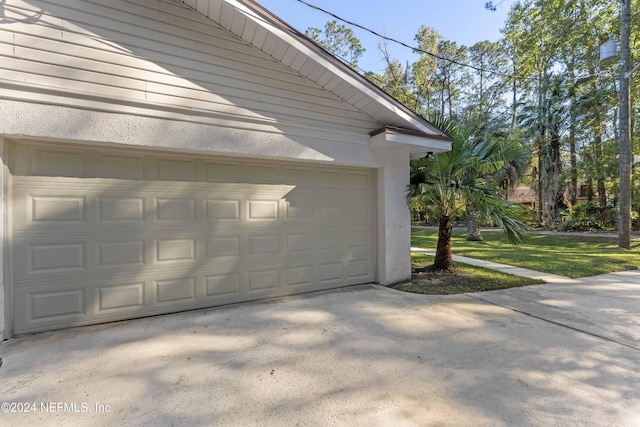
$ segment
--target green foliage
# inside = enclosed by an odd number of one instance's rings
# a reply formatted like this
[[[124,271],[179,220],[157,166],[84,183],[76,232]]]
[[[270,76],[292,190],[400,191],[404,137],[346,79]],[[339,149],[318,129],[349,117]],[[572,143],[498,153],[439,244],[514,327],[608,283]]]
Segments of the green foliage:
[[[504,199],[498,186],[486,178],[501,168],[509,161],[526,155],[516,142],[500,141],[490,139],[472,140],[473,128],[455,124],[452,120],[437,118],[432,122],[453,137],[452,147],[451,151],[440,153],[432,157],[412,160],[410,167],[410,184],[407,190],[407,200],[419,199],[423,206],[429,206],[431,213],[438,218],[450,218],[461,214],[465,201],[471,201],[481,217],[490,218],[493,223],[502,228],[511,243],[517,245],[526,240],[526,226],[512,216],[516,207]]]
[[[379,73],[366,73],[367,77],[401,102],[425,117],[439,116],[465,123],[473,129],[469,137],[473,141],[493,139],[500,142],[507,140],[526,146],[529,156],[482,177],[467,187],[495,187],[495,179],[504,191],[525,179],[525,184],[539,191],[536,203],[543,210],[537,224],[554,227],[563,220],[562,210],[579,202],[579,188],[591,188],[587,198],[595,205],[589,216],[602,226],[610,226],[619,200],[619,174],[618,105],[619,61],[599,62],[598,48],[611,34],[617,38],[620,32],[620,2],[609,0],[520,0],[500,5],[511,9],[502,29],[503,38],[496,42],[481,41],[471,46],[463,46],[446,39],[432,28],[422,24],[414,35],[417,59],[411,64],[392,58],[384,42],[379,47],[385,66]],[[327,24],[325,30],[309,29],[308,35],[331,51],[338,51],[339,40],[356,41],[354,34],[335,22]],[[640,25],[640,0],[632,0],[632,41],[633,63],[640,63],[640,38],[634,35]],[[463,197],[455,197],[447,203],[452,220],[464,217],[465,198],[473,194],[469,192]],[[633,211],[640,215],[640,167],[634,167]],[[640,71],[631,76],[631,99],[640,100]],[[433,206],[424,198],[415,207],[423,206],[421,217],[436,218]],[[571,228],[583,226],[585,221],[570,219],[560,227]],[[637,141],[640,137],[640,126],[635,125],[631,134]],[[634,154],[640,155],[640,144],[634,143]],[[352,55],[359,59],[358,41]],[[456,185],[469,184],[461,179],[454,179]],[[420,163],[411,166],[419,175]],[[635,220],[633,225],[640,229],[640,220]],[[633,115],[640,110],[637,106],[631,110]],[[484,220],[492,220],[486,215],[481,215]],[[488,1],[488,9],[496,6]],[[632,124],[640,122],[632,116]],[[461,62],[474,67],[463,67]]]
[[[580,203],[573,206],[570,212],[567,210],[562,213],[565,218],[565,220],[557,226],[558,231],[580,231],[599,230],[601,228],[597,220],[593,215],[589,215],[589,211],[594,209],[591,203]]]
[[[513,210],[512,217],[517,220],[531,227],[536,226],[538,218],[538,213],[529,207],[524,205],[514,204],[514,206],[518,206],[519,208]]]
[[[528,241],[514,249],[502,234],[496,232],[484,233],[484,242],[467,242],[464,231],[454,231],[451,244],[455,249],[455,254],[559,275],[574,278],[593,276],[612,272],[636,269],[640,268],[640,239],[633,240],[631,251],[619,250],[616,238],[597,237],[584,234],[569,236],[552,233],[546,234],[530,234]],[[429,249],[435,249],[438,236],[435,230],[412,230],[412,246]]]
[[[347,62],[351,67],[356,68],[359,60],[365,51],[360,42],[351,29],[342,24],[338,24],[336,20],[325,23],[324,31],[314,27],[309,27],[305,32],[306,35],[319,45],[334,55]]]

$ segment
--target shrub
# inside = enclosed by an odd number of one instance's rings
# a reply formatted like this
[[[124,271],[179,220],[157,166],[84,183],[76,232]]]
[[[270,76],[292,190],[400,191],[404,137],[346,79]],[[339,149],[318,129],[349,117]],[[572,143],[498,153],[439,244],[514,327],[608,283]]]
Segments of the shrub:
[[[588,213],[593,210],[590,203],[578,203],[572,207],[571,211],[567,210],[563,210],[561,214],[564,220],[557,228],[558,231],[580,231],[599,230],[601,227],[597,219]]]

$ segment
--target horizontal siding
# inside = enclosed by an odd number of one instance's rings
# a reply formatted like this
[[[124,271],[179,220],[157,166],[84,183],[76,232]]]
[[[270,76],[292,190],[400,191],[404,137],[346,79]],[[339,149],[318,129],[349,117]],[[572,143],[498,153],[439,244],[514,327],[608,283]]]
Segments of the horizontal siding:
[[[73,105],[75,98],[111,99],[116,103],[146,104],[153,108],[196,110],[199,115],[226,116],[230,122],[248,120],[313,127],[360,134],[376,126],[374,121],[334,95],[225,31],[203,16],[180,4],[161,0],[151,1],[136,0],[103,2],[93,1],[68,1],[59,2],[10,0],[4,7],[5,19],[12,22],[0,27],[0,81],[15,87],[24,84],[31,88],[41,87],[49,92],[70,93],[69,105]],[[288,58],[296,53],[276,45],[274,55]],[[248,31],[246,27],[238,25],[234,32]],[[42,101],[52,103],[43,90]],[[257,30],[255,37],[266,36]],[[303,64],[306,59],[293,57]]]
[[[201,112],[195,109],[186,110],[175,108],[168,108],[161,110],[151,110],[143,104],[139,105],[132,102],[122,103],[107,103],[99,98],[88,96],[73,99],[75,109],[83,109],[102,112],[124,114],[176,121],[187,121],[191,124],[202,124],[225,128],[231,128],[229,118],[207,111]],[[285,125],[275,120],[251,120],[247,118],[232,122],[233,129],[251,131],[281,134],[299,143],[335,142],[368,145],[369,141],[369,134],[357,133],[348,133],[335,127],[325,128],[290,123]],[[0,84],[0,100],[4,99],[37,103],[43,103],[43,88],[39,86]],[[45,139],[51,136],[47,133],[41,133],[47,127],[40,127],[40,132],[35,134],[30,132],[32,122],[11,125],[8,134],[15,135],[30,135]],[[67,94],[61,93],[51,90],[47,90],[46,104],[58,106],[66,106],[70,99]],[[93,140],[95,136],[86,134],[83,139]],[[124,141],[117,132],[115,140],[119,142]],[[99,140],[102,135],[95,135]],[[229,149],[223,152],[230,153]]]

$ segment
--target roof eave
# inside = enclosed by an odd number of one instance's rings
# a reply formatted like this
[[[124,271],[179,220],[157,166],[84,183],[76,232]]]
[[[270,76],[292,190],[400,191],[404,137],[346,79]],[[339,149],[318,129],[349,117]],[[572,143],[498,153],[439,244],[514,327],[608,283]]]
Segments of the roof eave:
[[[452,139],[448,136],[434,135],[428,135],[414,131],[404,129],[384,127],[376,130],[370,133],[370,145],[373,147],[381,147],[391,149],[403,147],[409,150],[410,158],[416,158],[423,157],[451,150]]]
[[[182,2],[204,15],[246,42],[263,51],[290,68],[313,81],[355,107],[383,126],[394,126],[414,130],[429,136],[446,137],[448,136],[422,117],[398,101],[298,31],[253,0],[182,0]],[[268,34],[272,34],[278,39],[266,41],[255,37],[258,27],[266,30]],[[308,59],[314,63],[313,67],[304,66]],[[304,60],[300,60],[299,55],[303,55]]]

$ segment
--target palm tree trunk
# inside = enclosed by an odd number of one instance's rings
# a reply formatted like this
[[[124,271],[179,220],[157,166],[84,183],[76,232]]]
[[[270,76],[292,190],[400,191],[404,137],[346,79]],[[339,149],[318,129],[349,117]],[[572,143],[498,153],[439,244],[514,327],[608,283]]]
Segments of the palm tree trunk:
[[[451,245],[452,227],[450,221],[450,217],[447,215],[441,215],[439,222],[438,242],[437,243],[436,253],[433,266],[434,270],[452,270],[454,266],[452,259]]]
[[[467,233],[467,241],[481,241],[483,240],[480,229],[479,215],[477,210],[472,202],[468,201],[466,204]]]

